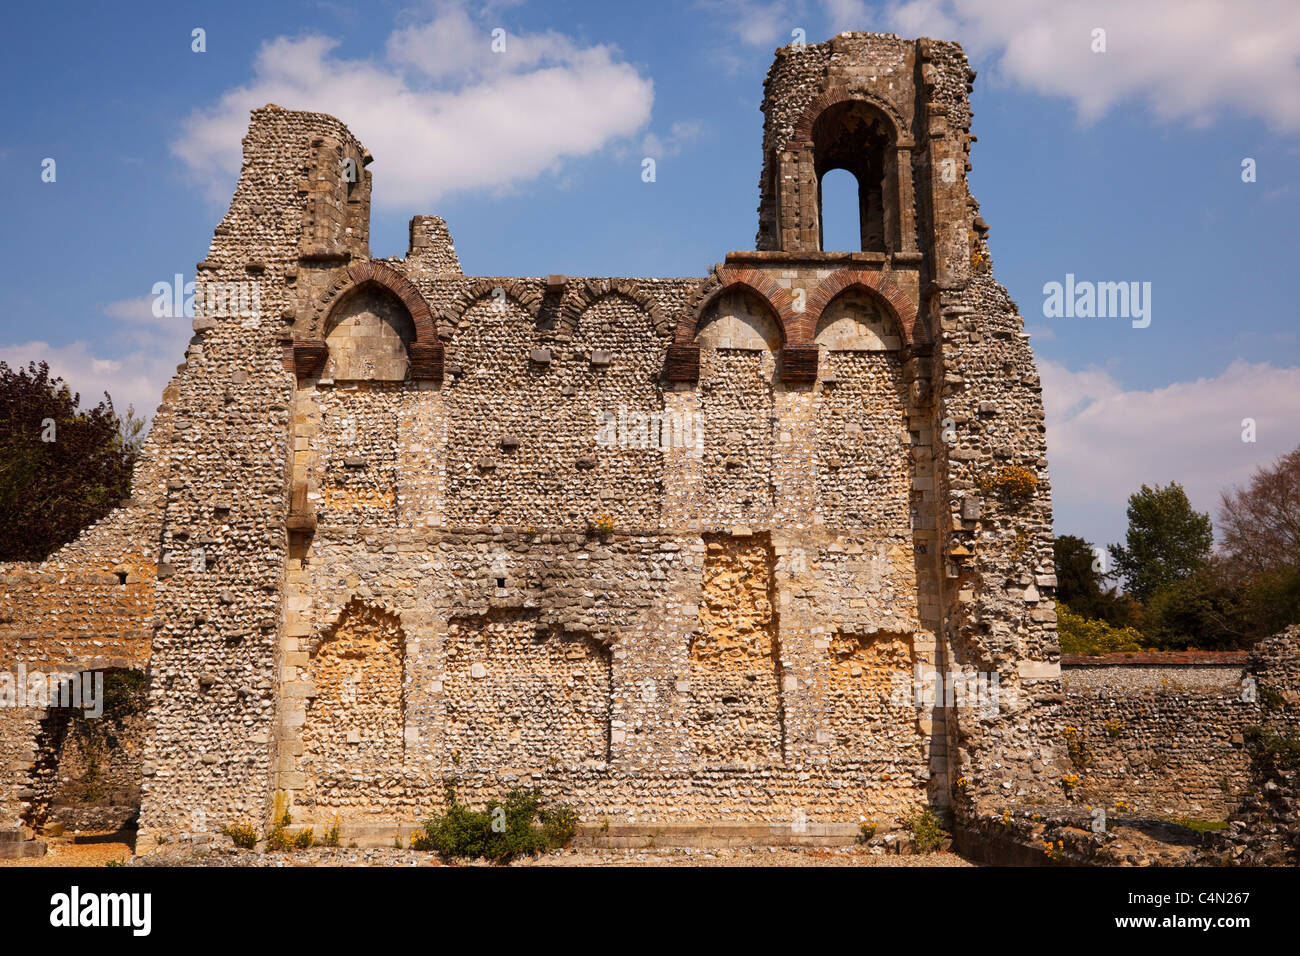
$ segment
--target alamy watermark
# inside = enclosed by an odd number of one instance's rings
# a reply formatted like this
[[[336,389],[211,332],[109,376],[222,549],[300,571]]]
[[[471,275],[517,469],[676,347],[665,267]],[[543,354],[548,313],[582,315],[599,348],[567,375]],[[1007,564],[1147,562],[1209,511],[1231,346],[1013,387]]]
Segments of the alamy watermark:
[[[0,707],[76,708],[83,710],[87,718],[99,718],[103,715],[104,693],[104,675],[102,671],[66,672],[54,672],[28,671],[25,663],[19,663],[13,672],[0,671]]]
[[[648,411],[633,409],[621,405],[615,410],[601,410],[596,412],[596,444],[603,448],[656,449],[662,451],[674,450],[687,452],[691,457],[702,457],[704,445],[703,419],[699,413],[691,411],[654,410]]]
[[[1106,282],[1076,281],[1074,274],[1067,272],[1064,283],[1050,281],[1043,286],[1044,301],[1042,314],[1047,318],[1129,318],[1133,328],[1145,328],[1150,325],[1152,286],[1150,281]]]
[[[151,307],[153,316],[158,318],[185,317],[194,318],[196,302],[205,316],[227,316],[259,319],[261,315],[261,290],[258,282],[204,280],[200,285],[193,281],[186,282],[182,274],[174,274],[174,282],[160,281],[152,286],[151,293],[154,297]]]
[[[970,707],[982,716],[993,717],[999,713],[1003,703],[1013,703],[1013,695],[1002,690],[998,673],[968,670],[942,671],[927,665],[915,664],[910,682],[904,675],[895,675],[890,700],[891,705],[927,709],[937,706],[947,708]]]

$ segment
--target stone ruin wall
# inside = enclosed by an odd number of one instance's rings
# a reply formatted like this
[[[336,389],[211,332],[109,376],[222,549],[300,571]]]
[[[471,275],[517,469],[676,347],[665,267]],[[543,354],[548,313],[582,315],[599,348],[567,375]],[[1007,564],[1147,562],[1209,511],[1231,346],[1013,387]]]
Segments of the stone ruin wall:
[[[130,499],[42,562],[0,564],[0,675],[12,675],[14,694],[18,675],[115,671],[146,672],[150,664],[163,484],[162,450],[171,439],[170,404],[176,394],[174,381],[163,394],[132,480]],[[47,818],[50,808],[73,797],[61,791],[54,758],[46,749],[63,746],[66,717],[41,706],[0,706],[0,829]],[[143,720],[132,720],[119,751],[103,756],[122,778],[109,781],[102,789],[115,795],[138,793]],[[84,775],[84,767],[64,766],[61,773],[73,783]],[[77,755],[68,764],[83,764]],[[106,816],[120,817],[115,809]]]
[[[923,796],[930,755],[915,707],[888,704],[893,676],[910,681],[917,627],[909,505],[912,468],[897,420],[903,411],[898,363],[883,351],[880,310],[861,304],[866,352],[836,354],[837,382],[818,395],[774,387],[773,324],[746,295],[725,295],[705,317],[700,338],[719,346],[702,354],[699,390],[665,391],[658,382],[668,328],[655,313],[677,309],[700,280],[638,280],[631,296],[577,283],[580,300],[549,329],[519,301],[494,311],[490,299],[458,305],[467,282],[443,278],[424,281],[425,296],[443,295],[464,318],[448,346],[442,388],[329,379],[329,366],[298,391],[293,485],[303,487],[316,524],[290,558],[284,660],[294,669],[277,765],[302,821],[416,819],[441,803],[443,780],[453,775],[472,799],[496,794],[505,783],[527,782],[574,804],[587,818],[789,820],[800,810],[850,821]],[[405,711],[404,751],[386,773],[321,771],[308,739],[325,711],[318,650],[348,625],[360,606],[401,624],[405,680],[387,699]],[[682,445],[648,447],[652,419],[667,410],[684,426]],[[602,412],[615,420],[614,443],[604,448],[594,440]],[[546,296],[541,280],[510,280],[522,298]],[[812,456],[837,457],[815,483],[805,477]],[[868,480],[892,489],[891,500],[864,499],[859,491]],[[362,727],[334,732],[363,753]]]
[[[1263,689],[1247,683],[1246,654],[1192,653],[1109,655],[1096,659],[1072,657],[1067,660],[1063,680],[1066,696],[1061,728],[1072,772],[1080,778],[1075,801],[1112,810],[1121,802],[1133,813],[1222,821],[1239,805],[1251,782],[1251,762],[1244,731],[1264,723]]]
[[[339,813],[410,819],[438,805],[443,778],[456,774],[475,795],[525,778],[591,812],[655,819],[857,819],[927,799],[947,804],[949,737],[941,710],[894,704],[879,690],[922,665],[942,665],[943,527],[928,349],[904,349],[896,311],[870,288],[835,298],[802,340],[824,346],[817,384],[782,381],[790,314],[773,297],[817,287],[849,266],[878,271],[887,260],[866,255],[796,257],[774,264],[740,255],[706,280],[466,279],[440,219],[416,217],[409,256],[382,263],[417,289],[437,338],[409,327],[410,295],[338,278],[368,256],[369,155],[336,120],[269,107],[255,112],[238,189],[200,270],[200,283],[254,282],[261,315],[197,314],[193,338],[142,467],[164,476],[151,533],[124,538],[159,542],[151,607],[136,618],[153,638],[150,732],[143,761],[146,830],[164,832],[265,814],[274,790],[294,795],[317,822]],[[591,448],[594,414],[627,408],[634,436],[645,412],[671,415],[700,432],[697,448]],[[920,130],[908,74],[920,69],[915,44],[887,41],[892,109]],[[660,375],[689,313],[698,327],[698,379],[665,385]],[[866,40],[840,38],[773,67],[772,88],[820,58],[860,60]],[[891,294],[920,305],[924,264],[914,237],[895,259]],[[537,742],[503,768],[503,749],[557,722],[577,735],[543,760]],[[439,345],[442,381],[411,375],[416,349]],[[464,729],[467,712],[498,715],[477,743]],[[323,342],[325,363],[306,373],[293,360]],[[374,709],[340,706],[359,687],[374,688]],[[924,229],[922,188],[906,228]],[[361,175],[342,182],[335,170],[350,160]],[[398,751],[386,775],[369,772]],[[359,767],[337,765],[355,747]]]
[[[705,279],[466,278],[442,219],[415,216],[405,258],[369,258],[369,154],[336,119],[270,107],[254,111],[237,192],[199,269],[200,285],[241,282],[257,289],[257,315],[196,309],[195,335],[156,415],[128,503],[42,564],[4,567],[0,643],[7,665],[149,671],[149,720],[131,720],[107,766],[115,793],[143,786],[142,839],[267,818],[279,798],[299,822],[365,837],[434,813],[448,778],[473,802],[525,784],[573,805],[585,821],[856,824],[927,803],[969,819],[1014,804],[1058,804],[1076,740],[1089,755],[1077,799],[1126,801],[1140,811],[1216,816],[1232,808],[1247,772],[1239,737],[1259,707],[1233,698],[1233,668],[1147,668],[1061,668],[1055,638],[1050,497],[1039,381],[1018,310],[992,276],[984,223],[967,188],[972,73],[957,45],[856,34],[779,54],[767,80],[758,251],[733,253]],[[879,213],[886,251],[822,253],[808,116],[861,100],[894,124]],[[62,800],[74,804],[87,760],[39,708],[0,709],[0,760],[11,776],[0,796],[0,826],[43,817]],[[1001,695],[993,712],[968,700],[909,700],[917,667],[996,677]],[[1005,495],[991,479],[1014,465],[1038,479],[1027,500]],[[64,807],[70,822],[101,822],[121,809]]]
[[[767,81],[758,251],[732,253],[704,279],[466,278],[441,219],[416,216],[406,257],[372,260],[368,249],[370,155],[336,119],[269,106],[253,112],[237,191],[199,270],[199,282],[254,285],[258,315],[198,309],[185,363],[167,392],[136,479],[136,500],[69,548],[94,551],[75,566],[102,577],[103,600],[130,601],[131,666],[150,667],[150,715],[142,762],[144,838],[266,817],[280,793],[304,824],[412,822],[439,808],[448,776],[474,801],[523,783],[573,804],[585,820],[855,822],[925,803],[967,814],[1010,800],[1052,800],[1065,768],[1062,688],[1054,628],[1050,496],[1039,380],[1017,308],[992,277],[983,221],[967,187],[972,74],[958,45],[849,33],[815,46],[780,50]],[[862,101],[892,126],[881,213],[886,251],[821,253],[808,117],[831,104]],[[6,571],[8,655],[24,633],[53,655],[90,624],[30,617],[69,601],[105,628],[94,589],[69,587],[59,555],[38,569]],[[964,701],[919,705],[891,693],[920,666],[997,676],[1003,700],[993,716]],[[31,725],[1,736],[9,764],[28,774],[3,805],[19,815],[30,791]],[[1012,464],[1031,471],[1038,487],[1024,503],[1002,496],[986,479]],[[666,449],[645,440],[666,421],[691,437]],[[594,440],[605,412],[614,444]]]

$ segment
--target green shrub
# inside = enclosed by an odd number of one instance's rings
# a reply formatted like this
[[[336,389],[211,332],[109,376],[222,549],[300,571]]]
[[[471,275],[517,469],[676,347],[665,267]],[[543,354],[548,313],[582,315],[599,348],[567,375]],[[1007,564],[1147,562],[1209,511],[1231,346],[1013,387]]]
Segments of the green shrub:
[[[447,811],[443,814],[424,823],[423,834],[412,841],[413,848],[435,850],[446,858],[485,858],[495,863],[505,863],[517,856],[538,854],[568,844],[576,829],[576,814],[565,805],[541,810],[538,796],[530,790],[512,789],[503,803],[495,800],[489,802],[483,810],[475,811],[458,802],[453,786],[446,789]]]
[[[538,813],[548,850],[567,845],[576,833],[577,815],[571,808],[562,804],[554,808],[543,809]]]
[[[231,838],[237,847],[250,850],[254,848],[258,839],[258,833],[256,828],[248,824],[236,824],[229,826],[223,826],[221,832]]]
[[[1086,748],[1080,731],[1076,728],[1068,726],[1064,730],[1064,736],[1066,740],[1069,758],[1074,768],[1082,770],[1092,766],[1092,759]]]
[[[1131,627],[1115,627],[1103,621],[1087,618],[1073,612],[1065,603],[1058,601],[1056,605],[1059,642],[1061,653],[1097,655],[1120,652],[1138,652],[1143,650],[1143,634]]]
[[[267,834],[265,847],[265,851],[270,852],[284,851],[292,848],[292,838],[282,826],[277,825],[272,827]]]
[[[1001,493],[1013,501],[1025,501],[1033,497],[1038,483],[1038,476],[1034,471],[1020,466],[1008,466],[1003,468],[994,476],[986,476],[980,479],[979,486],[985,494]]]
[[[904,819],[903,824],[911,835],[918,853],[929,853],[938,850],[942,845],[947,835],[942,828],[938,819],[930,809],[913,808]]]
[[[280,795],[276,796],[276,813],[274,817],[274,823],[267,833],[265,850],[270,851],[278,851],[308,849],[315,845],[314,830],[310,828],[291,835],[286,829],[292,824],[292,817],[288,809],[284,806]]]
[[[1290,770],[1300,766],[1300,738],[1294,735],[1274,733],[1258,726],[1244,728],[1243,734],[1250,752],[1254,760],[1263,770]]]

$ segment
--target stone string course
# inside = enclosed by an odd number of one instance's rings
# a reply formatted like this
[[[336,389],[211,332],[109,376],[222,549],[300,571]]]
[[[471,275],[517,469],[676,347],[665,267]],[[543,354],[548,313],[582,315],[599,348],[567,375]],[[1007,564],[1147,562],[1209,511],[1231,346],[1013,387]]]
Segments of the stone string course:
[[[1050,499],[1040,382],[1018,309],[993,279],[984,223],[967,188],[972,73],[957,44],[848,33],[821,44],[781,50],[767,78],[758,246],[698,278],[465,276],[443,220],[415,216],[407,256],[374,261],[369,252],[370,155],[337,119],[270,106],[253,111],[239,184],[200,269],[200,282],[254,282],[258,315],[198,314],[184,363],[164,395],[128,503],[41,566],[4,568],[0,646],[7,660],[147,669],[151,687],[142,751],[141,849],[180,833],[237,822],[267,823],[276,805],[289,805],[298,823],[359,833],[410,824],[440,809],[449,779],[473,802],[525,784],[572,805],[586,823],[753,824],[890,822],[915,805],[968,819],[1006,801],[1056,800],[1069,764],[1063,721],[1106,719],[1100,702],[1069,704],[1056,645]],[[816,176],[817,114],[867,117],[889,140],[877,156],[884,249],[821,251]],[[39,712],[0,712],[1,817],[30,816]],[[914,675],[932,669],[992,677],[1002,693],[994,705],[912,696]],[[1037,478],[1028,500],[1005,498],[989,480],[1013,465]]]

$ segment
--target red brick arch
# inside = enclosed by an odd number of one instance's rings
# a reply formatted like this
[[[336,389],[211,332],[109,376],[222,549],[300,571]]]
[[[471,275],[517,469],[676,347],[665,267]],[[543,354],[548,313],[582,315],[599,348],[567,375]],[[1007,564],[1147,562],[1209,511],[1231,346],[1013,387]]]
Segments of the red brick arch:
[[[741,289],[751,292],[766,303],[778,320],[786,344],[790,342],[798,318],[790,292],[779,285],[768,275],[758,270],[721,268],[695,291],[691,305],[677,324],[674,341],[678,345],[693,345],[701,318],[708,307],[716,298],[726,292]]]
[[[483,299],[494,297],[500,292],[536,320],[540,312],[543,298],[542,291],[533,283],[513,278],[479,278],[472,282],[458,294],[453,302],[440,310],[437,316],[445,326],[449,337],[453,336],[458,325],[468,311]]]
[[[561,311],[561,330],[575,336],[583,313],[601,300],[608,297],[622,297],[637,306],[649,320],[657,334],[666,335],[673,331],[671,321],[663,313],[653,298],[648,295],[632,280],[615,278],[588,279],[578,284],[574,294],[568,297]]]
[[[323,338],[329,314],[344,294],[364,284],[375,284],[384,288],[396,295],[410,313],[416,333],[416,342],[422,345],[437,345],[438,341],[436,328],[430,308],[416,287],[404,276],[385,264],[375,261],[363,261],[351,264],[337,275],[318,304],[318,334]]]
[[[850,291],[863,291],[882,304],[898,324],[904,346],[911,346],[926,339],[925,327],[917,328],[917,313],[914,305],[887,273],[846,268],[836,271],[822,280],[808,298],[800,322],[801,344],[812,344],[818,323],[825,308],[840,295]]]
[[[287,357],[288,366],[301,378],[319,373],[327,361],[329,352],[325,339],[329,316],[347,293],[370,284],[384,288],[398,298],[411,316],[417,339],[407,348],[411,379],[439,381],[442,377],[443,350],[432,313],[425,299],[410,280],[382,262],[362,261],[352,264],[336,273],[324,295],[317,301],[308,338],[301,339],[293,345],[291,363]]]

